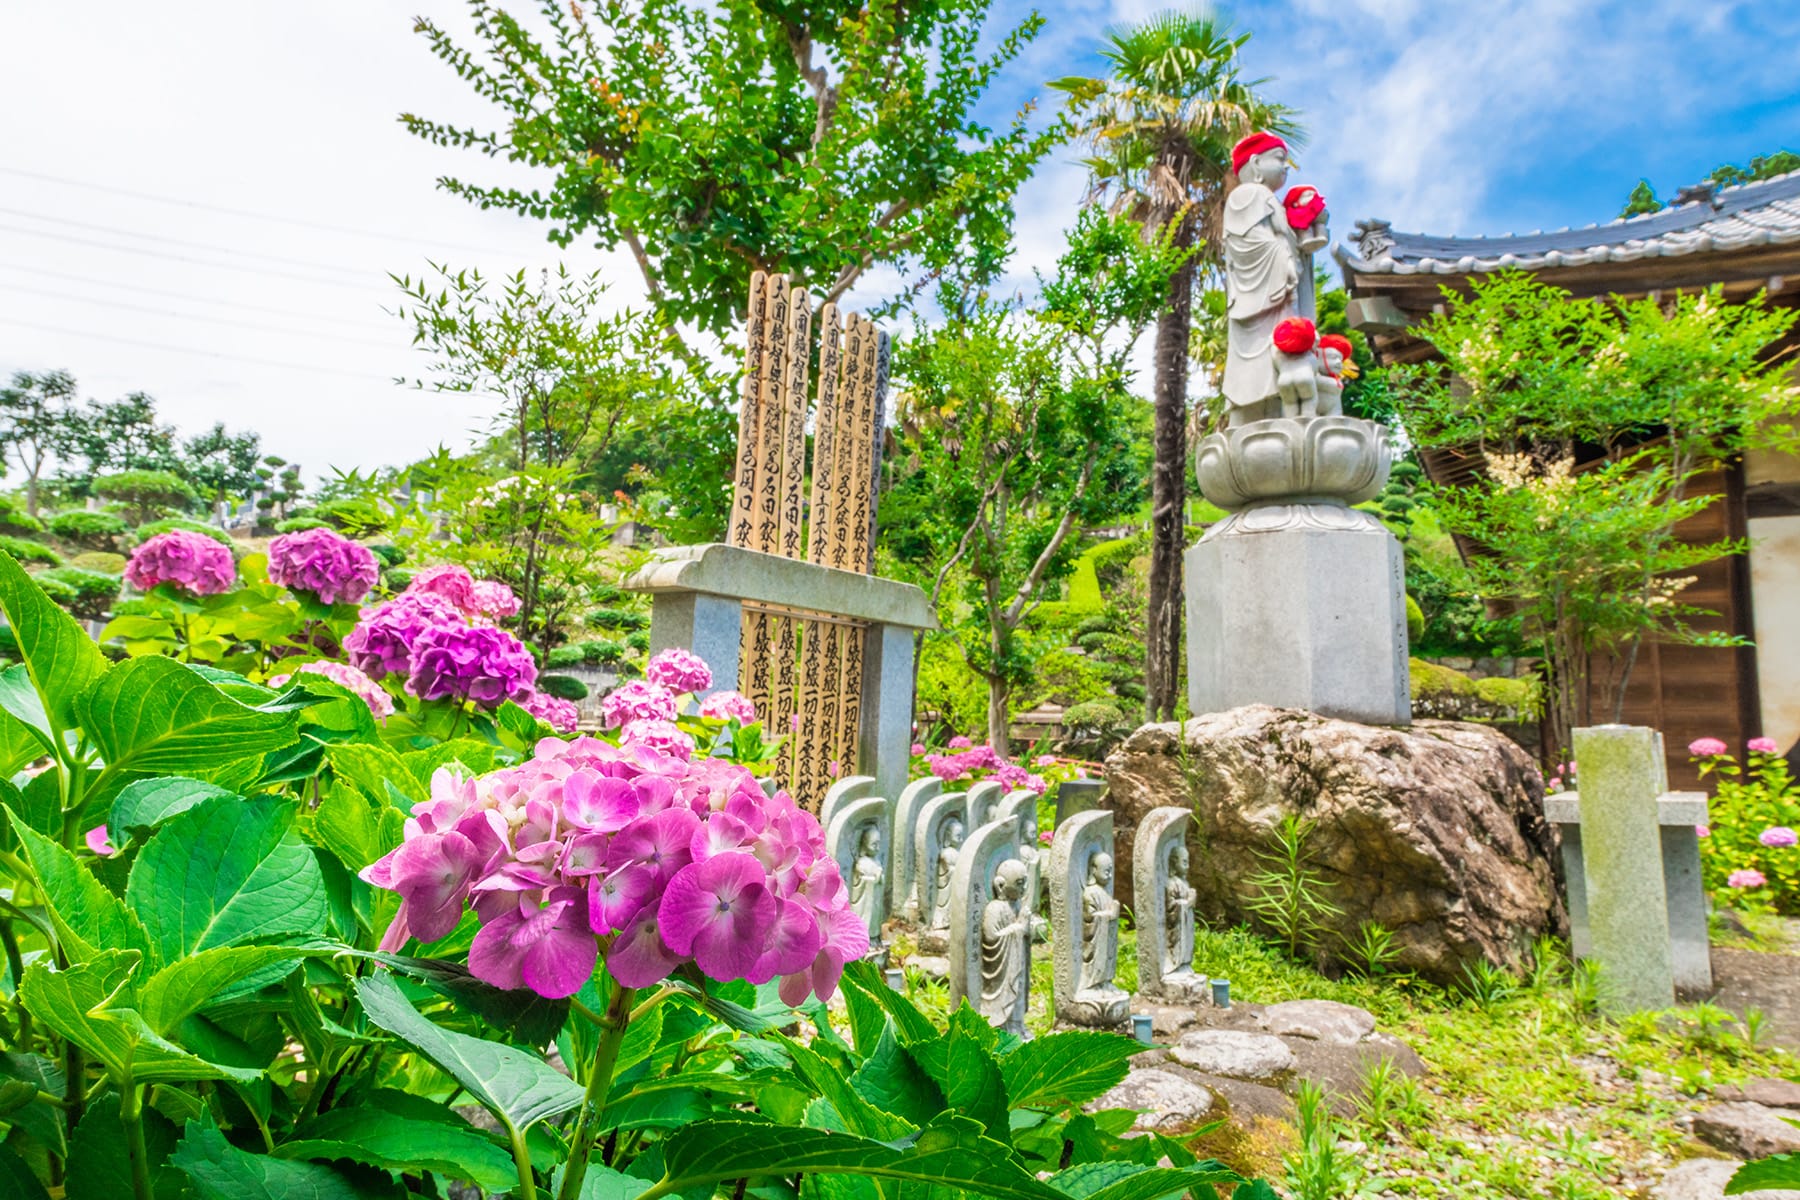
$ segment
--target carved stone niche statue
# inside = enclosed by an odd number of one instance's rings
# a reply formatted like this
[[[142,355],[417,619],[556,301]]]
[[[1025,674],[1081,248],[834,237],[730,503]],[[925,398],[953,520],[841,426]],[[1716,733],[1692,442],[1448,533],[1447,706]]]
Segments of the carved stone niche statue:
[[[1106,810],[1075,814],[1057,828],[1049,854],[1052,923],[1054,928],[1053,955],[1055,1012],[1059,1020],[1087,1026],[1113,1027],[1122,1024],[1129,1012],[1130,996],[1116,985],[1120,906],[1113,893],[1113,818]]]
[[[1193,970],[1195,890],[1187,878],[1189,863],[1184,839],[1190,812],[1186,807],[1168,806],[1153,808],[1139,823],[1133,848],[1134,915],[1138,932],[1138,994],[1176,1002],[1199,1002],[1207,995],[1207,981]]]
[[[1019,838],[1019,856],[1027,867],[1027,881],[1025,897],[1025,911],[1032,916],[1034,941],[1042,941],[1049,932],[1049,926],[1039,915],[1042,892],[1042,853],[1039,836],[1037,814],[1038,793],[1019,788],[1006,794],[994,812],[995,819],[1016,819]]]
[[[950,920],[950,889],[954,871],[966,833],[966,810],[964,794],[959,792],[933,797],[920,807],[914,828],[916,887],[916,907],[924,933],[921,938],[921,948],[933,953],[942,953]]]
[[[891,826],[894,834],[890,851],[889,888],[888,908],[891,918],[912,922],[920,920],[916,885],[917,845],[915,834],[918,816],[925,802],[940,794],[942,785],[939,779],[929,776],[911,782],[903,789],[895,803]]]
[[[1005,793],[1004,786],[995,780],[984,780],[970,786],[967,791],[967,804],[966,821],[970,829],[978,828],[999,817],[998,807]]]
[[[843,801],[838,805],[826,833],[826,841],[848,891],[851,906],[867,928],[872,955],[880,955],[887,909],[888,840],[886,836],[888,801],[876,796]]]
[[[1027,1036],[1024,1024],[1029,987],[1031,946],[1029,914],[1023,911],[1027,869],[1016,853],[1017,823],[1002,818],[982,826],[970,835],[957,862],[951,887],[949,999],[953,1011],[965,999],[994,1026],[1021,1038]]]
[[[838,779],[829,786],[820,804],[818,818],[822,827],[828,829],[839,809],[848,802],[869,795],[876,781],[873,777],[854,775]]]

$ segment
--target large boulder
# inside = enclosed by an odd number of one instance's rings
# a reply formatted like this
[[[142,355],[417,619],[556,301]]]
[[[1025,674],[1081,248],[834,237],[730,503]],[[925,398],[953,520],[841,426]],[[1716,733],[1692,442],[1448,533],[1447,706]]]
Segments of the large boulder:
[[[1342,938],[1353,938],[1364,921],[1378,922],[1393,932],[1398,953],[1395,965],[1441,983],[1454,983],[1476,959],[1516,966],[1538,936],[1567,928],[1552,868],[1553,835],[1542,814],[1543,784],[1539,770],[1520,747],[1490,726],[1424,719],[1407,728],[1375,727],[1262,705],[1254,705],[1174,723],[1144,725],[1106,759],[1119,854],[1128,854],[1139,819],[1153,807],[1178,804],[1195,812],[1188,834],[1197,916],[1205,922],[1256,923],[1246,904],[1257,892],[1248,879],[1261,870],[1281,820],[1291,812],[1315,823],[1307,850],[1342,914],[1332,919],[1322,952],[1342,962]],[[1134,904],[1130,872],[1119,872],[1115,884],[1123,903]]]

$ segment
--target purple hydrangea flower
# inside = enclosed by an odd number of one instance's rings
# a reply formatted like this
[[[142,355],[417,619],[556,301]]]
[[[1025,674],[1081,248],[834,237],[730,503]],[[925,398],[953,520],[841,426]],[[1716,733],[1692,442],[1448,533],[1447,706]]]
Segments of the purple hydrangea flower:
[[[186,530],[172,530],[152,537],[134,551],[125,569],[125,578],[134,587],[146,592],[165,582],[195,596],[218,594],[230,589],[237,577],[231,550],[206,535]]]
[[[538,691],[523,703],[522,707],[529,713],[548,724],[559,733],[571,734],[577,731],[580,714],[578,706],[573,702]]]
[[[487,626],[440,624],[424,630],[413,644],[411,672],[407,684],[408,690],[423,699],[468,698],[484,708],[495,708],[508,699],[523,703],[534,694],[537,668],[525,646],[510,632]]]
[[[464,622],[458,610],[440,595],[409,592],[363,611],[360,622],[346,637],[342,645],[353,666],[377,679],[389,674],[411,674],[413,646],[426,631],[445,626],[462,626]]]
[[[1767,883],[1766,876],[1758,870],[1750,868],[1733,871],[1729,876],[1727,882],[1728,886],[1735,889],[1742,888],[1755,888],[1763,886]]]
[[[374,555],[367,548],[329,529],[315,528],[275,537],[268,550],[269,579],[292,590],[309,592],[325,604],[356,603],[367,595],[380,574]]]
[[[1773,826],[1763,831],[1759,836],[1759,841],[1763,846],[1773,848],[1788,848],[1800,843],[1800,836],[1793,828],[1782,826]]]
[[[602,699],[603,722],[607,728],[619,728],[634,721],[649,720],[673,721],[677,714],[674,695],[664,686],[645,680],[633,680],[620,686]]]
[[[712,686],[712,674],[705,661],[690,652],[679,648],[670,648],[662,651],[650,659],[646,668],[646,679],[653,683],[660,684],[676,694],[701,692]]]

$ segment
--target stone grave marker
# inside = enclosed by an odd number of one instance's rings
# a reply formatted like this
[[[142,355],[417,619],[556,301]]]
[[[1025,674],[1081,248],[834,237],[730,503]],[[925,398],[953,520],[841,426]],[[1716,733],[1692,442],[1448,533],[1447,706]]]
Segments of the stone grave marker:
[[[818,816],[821,826],[828,829],[838,807],[847,801],[868,796],[876,781],[872,776],[852,775],[837,780],[827,789],[819,807]]]
[[[1188,854],[1183,836],[1191,815],[1186,807],[1166,806],[1151,809],[1137,826],[1133,849],[1134,917],[1138,934],[1138,993],[1144,996],[1179,1002],[1198,1003],[1207,995],[1207,981],[1193,970],[1195,892],[1188,879]]]
[[[872,957],[881,955],[883,926],[887,917],[889,844],[887,833],[888,803],[880,797],[863,797],[841,802],[826,832],[827,847],[836,862],[848,892],[851,906],[868,930]]]
[[[1049,853],[1049,881],[1053,944],[1054,1009],[1057,1019],[1075,1024],[1112,1028],[1124,1022],[1129,1012],[1130,996],[1116,985],[1120,907],[1113,890],[1113,833],[1111,812],[1094,811],[1077,814],[1057,827]]]
[[[1024,1019],[1029,989],[1031,949],[1030,914],[1023,909],[1027,870],[1017,854],[1017,822],[1002,819],[981,826],[969,836],[956,863],[951,887],[949,951],[949,1002],[953,1012],[965,999],[995,1027],[1025,1037]]]
[[[1006,792],[1004,786],[995,780],[985,780],[971,785],[967,790],[967,819],[971,829],[985,825],[995,818],[997,807]]]
[[[922,804],[916,821],[914,835],[918,922],[927,932],[948,929],[950,922],[950,889],[957,860],[967,836],[965,794],[958,792],[936,796]]]
[[[912,921],[919,920],[917,893],[915,878],[918,846],[916,835],[918,815],[924,804],[941,793],[942,782],[933,775],[910,782],[900,793],[893,808],[889,880],[889,912],[896,918]]]

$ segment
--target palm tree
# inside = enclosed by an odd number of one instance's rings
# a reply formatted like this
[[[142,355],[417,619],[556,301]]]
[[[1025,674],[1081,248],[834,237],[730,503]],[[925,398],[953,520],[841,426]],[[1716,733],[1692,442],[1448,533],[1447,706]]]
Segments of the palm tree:
[[[1167,305],[1158,320],[1155,343],[1153,525],[1147,599],[1146,706],[1149,719],[1170,719],[1176,706],[1182,615],[1181,558],[1185,540],[1187,433],[1187,380],[1195,280],[1218,276],[1217,235],[1224,197],[1232,179],[1230,153],[1237,140],[1260,128],[1294,141],[1299,135],[1292,111],[1258,94],[1266,80],[1245,80],[1239,76],[1238,52],[1251,35],[1233,35],[1227,18],[1206,11],[1166,12],[1143,23],[1110,31],[1101,54],[1112,70],[1108,77],[1063,79],[1052,85],[1067,93],[1080,136],[1090,149],[1091,202],[1111,196],[1115,211],[1127,211],[1151,234],[1170,237],[1176,246],[1194,251],[1171,281]]]

